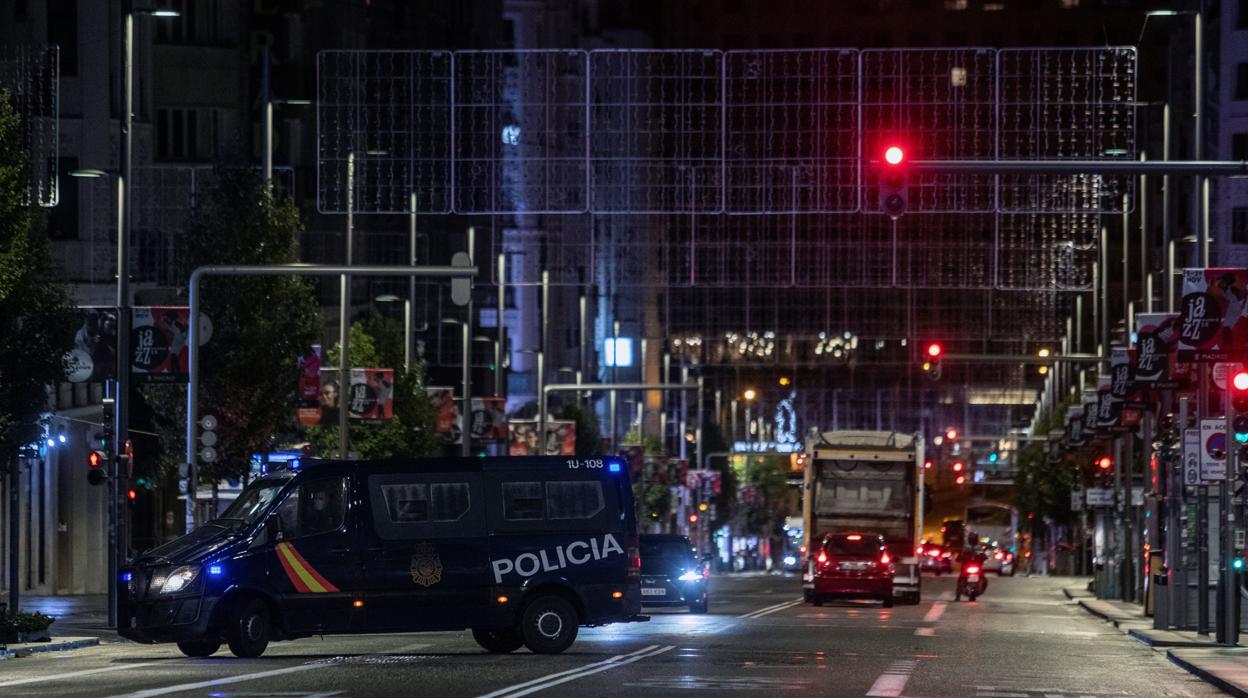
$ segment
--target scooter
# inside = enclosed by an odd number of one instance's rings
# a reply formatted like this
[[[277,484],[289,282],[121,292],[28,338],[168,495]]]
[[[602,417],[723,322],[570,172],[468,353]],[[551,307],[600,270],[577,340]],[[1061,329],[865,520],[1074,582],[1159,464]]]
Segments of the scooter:
[[[959,577],[955,591],[955,601],[959,601],[964,594],[969,601],[975,601],[977,597],[986,591],[987,585],[987,579],[979,564],[967,564]]]

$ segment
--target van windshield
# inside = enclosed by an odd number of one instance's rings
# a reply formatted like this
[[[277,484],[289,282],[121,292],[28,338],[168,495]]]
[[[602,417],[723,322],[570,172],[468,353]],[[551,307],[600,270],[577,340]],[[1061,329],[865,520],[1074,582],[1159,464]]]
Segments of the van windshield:
[[[222,514],[218,520],[241,521],[243,526],[251,526],[259,521],[288,480],[284,478],[262,478],[252,482],[244,490]]]

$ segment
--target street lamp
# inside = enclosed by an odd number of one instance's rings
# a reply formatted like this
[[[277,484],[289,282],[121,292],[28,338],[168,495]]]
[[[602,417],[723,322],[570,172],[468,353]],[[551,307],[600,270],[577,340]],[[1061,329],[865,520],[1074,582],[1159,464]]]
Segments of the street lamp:
[[[757,395],[756,389],[748,388],[742,394],[745,406],[745,421],[746,427],[744,441],[749,442],[753,427],[751,406]]]

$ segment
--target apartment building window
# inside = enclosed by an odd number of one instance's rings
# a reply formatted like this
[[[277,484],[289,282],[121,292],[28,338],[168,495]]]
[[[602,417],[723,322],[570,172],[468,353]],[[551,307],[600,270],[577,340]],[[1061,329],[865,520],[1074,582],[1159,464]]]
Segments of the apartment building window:
[[[71,77],[78,75],[78,23],[77,0],[48,0],[46,7],[48,38],[49,42],[59,45],[60,72],[62,76]]]
[[[1248,0],[1238,0],[1236,13],[1235,28],[1239,30],[1248,30]]]
[[[1248,160],[1248,133],[1234,133],[1232,137],[1231,159],[1236,160]]]
[[[161,160],[186,160],[199,161],[212,159],[218,152],[221,132],[220,111],[215,109],[171,108],[157,109],[157,158]]]
[[[176,18],[163,20],[156,23],[157,41],[161,43],[213,43],[220,40],[221,26],[220,0],[161,0],[158,4],[163,8],[176,10],[181,14]]]
[[[1235,99],[1240,100],[1248,100],[1248,63],[1238,63],[1236,71],[1236,80]]]
[[[1232,223],[1231,238],[1233,244],[1248,244],[1248,207],[1232,207]]]

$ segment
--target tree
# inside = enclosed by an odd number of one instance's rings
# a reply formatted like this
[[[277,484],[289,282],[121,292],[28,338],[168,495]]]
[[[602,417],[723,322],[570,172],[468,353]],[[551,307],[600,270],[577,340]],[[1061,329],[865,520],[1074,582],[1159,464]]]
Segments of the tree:
[[[431,456],[441,452],[441,444],[435,431],[435,409],[425,389],[424,365],[416,362],[410,372],[403,370],[403,349],[401,332],[378,314],[373,313],[362,323],[353,323],[350,332],[350,357],[352,367],[394,368],[393,418],[382,424],[352,423],[349,427],[351,450],[368,459]],[[310,426],[306,432],[319,455],[337,454],[339,440],[338,427]],[[341,348],[337,343],[327,354],[329,366],[338,366]]]
[[[602,455],[602,437],[597,419],[593,411],[585,408],[577,402],[571,402],[562,406],[555,414],[555,419],[576,421],[576,455],[582,457]]]
[[[63,285],[56,280],[51,269],[46,230],[37,223],[28,202],[29,158],[22,144],[19,115],[13,107],[7,91],[0,91],[0,329],[0,416],[0,471],[13,467],[21,448],[37,440],[41,432],[39,421],[48,404],[47,387],[65,379],[64,355],[73,348],[75,309]]]
[[[201,355],[201,414],[212,414],[219,420],[219,461],[200,467],[199,480],[203,483],[238,477],[249,471],[251,453],[268,451],[291,425],[294,395],[299,373],[297,361],[321,333],[321,320],[310,283],[294,276],[273,277],[209,277],[202,282],[202,310],[212,321],[213,332]],[[297,243],[303,225],[296,206],[288,196],[274,192],[251,164],[235,160],[216,164],[209,185],[199,192],[178,251],[178,269],[185,280],[199,266],[217,264],[260,265],[298,262]],[[143,393],[158,414],[178,415],[185,400],[183,387],[148,386]],[[165,419],[160,425],[165,465],[180,462],[185,443],[178,421]]]

